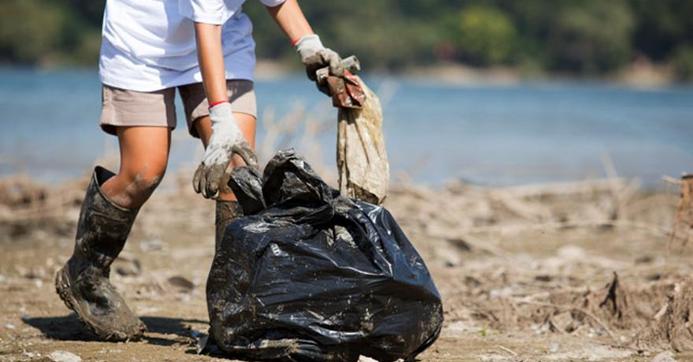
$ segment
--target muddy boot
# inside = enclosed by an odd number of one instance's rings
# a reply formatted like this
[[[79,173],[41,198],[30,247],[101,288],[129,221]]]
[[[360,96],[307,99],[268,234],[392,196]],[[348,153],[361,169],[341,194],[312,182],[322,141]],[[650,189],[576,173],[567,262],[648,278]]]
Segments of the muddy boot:
[[[128,209],[115,205],[102,192],[99,186],[115,174],[97,165],[95,169],[81,208],[73,254],[62,269],[57,272],[55,283],[57,292],[68,308],[74,311],[82,322],[95,334],[103,340],[116,341],[135,340],[140,338],[145,330],[145,326],[137,316],[129,309],[124,300],[109,281],[110,266],[123,248],[137,213],[139,209]]]
[[[215,224],[216,228],[215,239],[215,251],[218,250],[223,239],[226,228],[233,220],[243,215],[242,209],[237,201],[229,201],[217,200],[216,205],[216,217]]]

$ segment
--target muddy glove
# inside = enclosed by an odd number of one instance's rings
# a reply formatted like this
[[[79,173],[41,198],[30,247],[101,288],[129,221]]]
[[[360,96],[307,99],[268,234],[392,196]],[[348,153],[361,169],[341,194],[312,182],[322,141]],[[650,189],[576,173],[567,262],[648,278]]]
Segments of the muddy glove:
[[[342,77],[344,70],[341,57],[334,51],[324,47],[318,35],[314,34],[310,34],[300,38],[296,45],[296,49],[300,56],[302,62],[305,66],[308,77],[311,81],[316,81],[316,70],[329,66],[330,75]],[[329,96],[330,92],[326,84],[317,84],[320,91]]]
[[[210,116],[212,124],[212,134],[204,154],[202,162],[194,174],[193,185],[195,191],[202,194],[206,198],[217,198],[221,191],[228,191],[228,182],[231,170],[230,161],[234,154],[241,156],[247,165],[257,168],[257,161],[255,155],[237,125],[232,113],[230,104],[226,102],[213,106],[210,110]]]

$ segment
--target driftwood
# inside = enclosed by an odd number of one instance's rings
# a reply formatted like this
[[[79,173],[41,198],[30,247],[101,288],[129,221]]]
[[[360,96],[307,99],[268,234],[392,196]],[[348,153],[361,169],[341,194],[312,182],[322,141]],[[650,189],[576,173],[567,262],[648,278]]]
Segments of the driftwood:
[[[685,245],[690,239],[691,235],[693,232],[693,175],[686,175],[681,178],[680,185],[680,198],[674,219],[671,236],[671,240],[681,240]]]

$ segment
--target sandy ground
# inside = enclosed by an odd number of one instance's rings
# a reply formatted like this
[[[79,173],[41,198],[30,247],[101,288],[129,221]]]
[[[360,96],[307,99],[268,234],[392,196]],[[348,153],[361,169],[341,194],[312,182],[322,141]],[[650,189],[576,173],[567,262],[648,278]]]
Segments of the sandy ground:
[[[687,321],[687,296],[692,247],[670,239],[669,234],[678,196],[676,191],[644,192],[628,181],[610,181],[503,188],[485,188],[456,182],[436,189],[410,185],[395,186],[386,204],[423,255],[444,299],[445,325],[439,340],[419,358],[424,361],[651,361],[689,360],[692,340]],[[205,280],[213,255],[213,204],[193,194],[186,177],[169,177],[169,187],[156,193],[141,212],[121,259],[113,267],[112,280],[150,330],[142,342],[106,343],[91,339],[54,293],[53,275],[71,252],[77,215],[86,179],[47,188],[22,178],[5,179],[0,185],[0,360],[56,360],[56,351],[67,351],[87,360],[120,361],[150,361],[211,360],[216,358],[196,354],[197,338],[206,332]]]

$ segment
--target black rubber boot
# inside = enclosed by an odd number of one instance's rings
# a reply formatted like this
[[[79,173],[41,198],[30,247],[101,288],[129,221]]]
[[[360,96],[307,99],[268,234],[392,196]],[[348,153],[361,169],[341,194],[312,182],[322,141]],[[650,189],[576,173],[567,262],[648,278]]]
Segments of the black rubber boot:
[[[55,283],[57,292],[68,308],[74,311],[82,322],[100,339],[114,341],[139,340],[146,328],[140,319],[129,309],[124,300],[109,281],[110,266],[123,248],[139,209],[126,209],[115,204],[102,193],[100,186],[115,174],[97,165],[95,169],[81,208],[73,254],[62,269],[57,272]]]
[[[217,200],[216,204],[215,227],[216,225],[215,242],[215,252],[219,248],[223,239],[226,228],[233,220],[243,215],[242,209],[237,201],[229,201]]]

